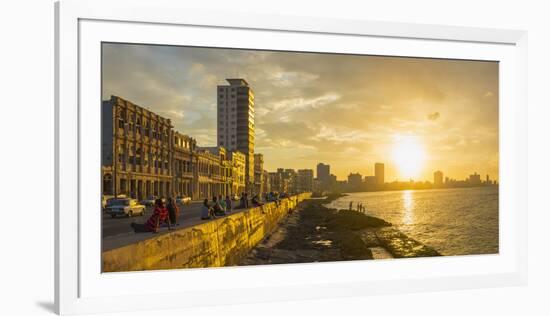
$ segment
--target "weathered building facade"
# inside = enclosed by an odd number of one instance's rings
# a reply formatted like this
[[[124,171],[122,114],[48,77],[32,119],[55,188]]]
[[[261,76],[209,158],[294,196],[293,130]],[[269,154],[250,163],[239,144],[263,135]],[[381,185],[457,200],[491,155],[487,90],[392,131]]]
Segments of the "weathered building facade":
[[[298,193],[305,192],[313,192],[313,177],[314,177],[312,169],[299,169],[297,173],[297,191]]]
[[[172,176],[173,158],[173,127],[170,120],[132,103],[119,97],[112,96],[110,100],[104,101],[102,105],[102,127],[101,131],[102,145],[102,178],[103,190],[105,194],[119,195],[123,194],[136,199],[142,199],[151,195],[171,195],[173,182]]]
[[[196,157],[195,153],[196,145],[196,140],[186,135],[184,135],[174,130],[173,135],[173,165],[172,170],[173,178],[173,196],[186,196],[196,198],[195,189],[193,186],[195,177],[194,170],[194,166],[196,163]]]
[[[221,194],[220,186],[222,182],[221,167],[219,155],[216,154],[204,148],[197,148],[197,175],[198,195],[201,199],[206,198],[211,198],[220,194]]]
[[[246,178],[246,156],[242,153],[238,151],[228,152],[228,158],[231,162],[232,168],[232,179],[231,186],[232,184],[232,189],[231,193],[239,195],[245,191],[246,183],[245,176]]]
[[[262,194],[266,191],[263,190],[263,182],[265,181],[263,177],[264,175],[263,173],[264,159],[262,154],[254,154],[254,193],[257,194]]]

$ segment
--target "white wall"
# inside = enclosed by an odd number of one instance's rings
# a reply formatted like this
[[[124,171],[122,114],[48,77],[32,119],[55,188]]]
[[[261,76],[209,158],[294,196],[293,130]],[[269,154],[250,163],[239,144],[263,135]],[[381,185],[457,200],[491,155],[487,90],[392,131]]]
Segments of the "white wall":
[[[505,4],[497,0],[423,1],[354,1],[349,0],[300,2],[296,0],[258,1],[202,1],[189,1],[189,5],[222,9],[277,13],[311,16],[349,18],[487,27],[527,29],[529,33],[529,169],[529,241],[529,286],[520,288],[506,288],[331,300],[207,308],[190,311],[176,312],[136,313],[136,315],[179,315],[183,314],[222,315],[274,315],[306,313],[310,315],[350,315],[367,313],[421,315],[519,315],[550,315],[548,300],[550,296],[550,257],[548,227],[550,223],[550,206],[546,199],[549,189],[550,106],[547,96],[549,90],[550,24],[544,1],[511,1]],[[48,0],[20,0],[3,3],[0,15],[2,46],[0,50],[0,73],[2,77],[1,156],[3,171],[0,175],[2,190],[0,267],[1,315],[46,315],[53,309],[53,29],[53,2]]]

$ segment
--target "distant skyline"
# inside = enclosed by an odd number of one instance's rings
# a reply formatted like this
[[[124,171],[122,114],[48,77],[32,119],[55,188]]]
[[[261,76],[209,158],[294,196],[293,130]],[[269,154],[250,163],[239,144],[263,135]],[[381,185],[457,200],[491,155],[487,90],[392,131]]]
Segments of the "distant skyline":
[[[256,152],[264,154],[264,169],[275,172],[276,168],[314,169],[319,161],[328,164],[339,180],[346,180],[349,173],[358,172],[365,176],[374,174],[374,162],[385,163],[385,182],[406,181],[411,177],[418,181],[433,181],[433,172],[440,169],[446,177],[462,179],[475,172],[498,181],[498,62],[492,62],[371,56],[263,51],[127,44],[103,44],[102,98],[107,99],[112,95],[120,96],[172,120],[176,129],[197,139],[199,146],[216,146],[216,85],[226,84],[225,78],[246,78],[255,93],[256,129]]]

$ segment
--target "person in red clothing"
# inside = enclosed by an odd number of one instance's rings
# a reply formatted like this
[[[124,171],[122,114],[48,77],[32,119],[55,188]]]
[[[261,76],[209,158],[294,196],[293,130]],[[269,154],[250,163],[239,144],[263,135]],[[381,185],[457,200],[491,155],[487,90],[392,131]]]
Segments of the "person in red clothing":
[[[164,205],[164,204],[160,198],[155,200],[155,208],[153,214],[149,218],[145,224],[132,223],[131,225],[136,233],[143,232],[149,232],[158,233],[160,225],[164,222],[167,222],[169,231],[171,228],[171,224],[170,219],[167,208]]]

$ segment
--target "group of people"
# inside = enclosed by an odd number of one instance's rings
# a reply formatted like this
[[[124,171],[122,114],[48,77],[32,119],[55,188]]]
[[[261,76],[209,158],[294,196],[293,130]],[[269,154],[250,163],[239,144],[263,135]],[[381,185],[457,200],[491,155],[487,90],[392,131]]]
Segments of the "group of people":
[[[201,211],[201,219],[206,220],[218,217],[227,215],[227,213],[231,212],[233,208],[232,201],[228,194],[223,200],[222,195],[217,196],[213,196],[212,203],[209,203],[208,199],[204,199],[203,204]]]
[[[166,225],[170,231],[173,226],[179,226],[179,216],[180,210],[174,198],[170,197],[167,201],[166,206],[161,198],[156,198],[154,205],[154,210],[152,214],[144,224],[134,223],[136,222],[131,223],[132,227],[136,233],[141,232],[147,232],[158,233],[159,229],[162,225]]]
[[[206,220],[215,218],[226,215],[233,210],[233,202],[228,194],[224,200],[221,195],[212,197],[212,202],[209,202],[208,199],[204,199],[203,204],[201,211],[201,219]],[[247,193],[243,192],[239,200],[239,204],[234,209],[245,209],[249,208],[251,204],[255,207],[258,206],[262,206],[263,204],[258,194],[254,195],[250,200]]]
[[[360,212],[365,213],[366,211],[366,207],[362,205],[364,204],[361,202],[359,203],[357,203],[357,211]],[[349,205],[349,209],[350,211],[353,210],[353,201],[350,201]]]
[[[136,233],[141,232],[147,232],[158,233],[161,226],[166,225],[170,231],[175,226],[179,226],[179,218],[180,210],[174,198],[170,197],[165,203],[160,197],[156,199],[154,205],[154,210],[152,214],[144,224],[132,222],[131,226]],[[228,194],[224,199],[221,194],[213,197],[210,203],[208,199],[204,199],[201,211],[201,219],[206,220],[215,218],[226,215],[233,210],[233,202]],[[250,208],[250,201],[254,207],[260,206],[264,205],[259,194],[254,195],[249,202],[248,194],[243,192],[241,195],[239,205],[235,208],[244,209]],[[280,199],[289,196],[285,193],[280,194],[271,192],[265,194],[265,202],[275,202],[279,207]]]

